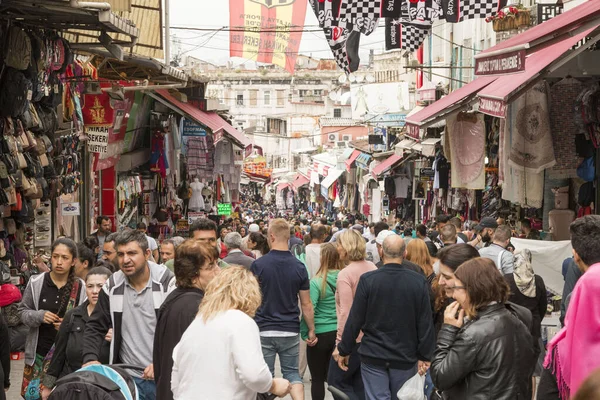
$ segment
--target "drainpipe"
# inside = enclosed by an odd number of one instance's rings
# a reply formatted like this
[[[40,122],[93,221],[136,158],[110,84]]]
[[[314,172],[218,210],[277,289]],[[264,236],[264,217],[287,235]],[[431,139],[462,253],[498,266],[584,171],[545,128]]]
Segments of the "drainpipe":
[[[105,11],[109,11],[111,10],[111,6],[109,3],[83,2],[76,0],[70,0],[69,3],[71,7],[78,9],[91,9]]]

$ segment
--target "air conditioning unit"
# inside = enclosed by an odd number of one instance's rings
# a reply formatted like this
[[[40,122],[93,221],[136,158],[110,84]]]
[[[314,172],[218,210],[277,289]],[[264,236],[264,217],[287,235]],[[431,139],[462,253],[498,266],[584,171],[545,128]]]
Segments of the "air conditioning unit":
[[[347,146],[347,141],[337,141],[336,143],[336,147],[339,148],[346,148]]]
[[[339,137],[337,133],[330,133],[326,136],[328,137],[328,142],[337,142]]]
[[[348,142],[352,140],[352,135],[350,134],[344,134],[343,136],[342,134],[342,138],[341,140],[345,142]]]

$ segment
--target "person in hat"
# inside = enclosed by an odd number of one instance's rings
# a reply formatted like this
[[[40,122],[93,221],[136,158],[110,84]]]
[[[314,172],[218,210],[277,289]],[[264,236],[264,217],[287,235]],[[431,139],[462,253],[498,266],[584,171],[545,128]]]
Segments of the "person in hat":
[[[485,247],[489,246],[491,244],[494,233],[498,225],[497,221],[491,217],[484,217],[481,221],[474,229],[480,233],[472,241],[468,243],[473,246],[478,247],[482,245]]]
[[[501,225],[496,228],[492,238],[492,242],[490,245],[479,250],[480,257],[488,258],[492,260],[503,275],[512,274],[514,269],[514,256],[507,248],[510,241],[512,230],[506,225]]]
[[[248,251],[248,240],[251,233],[256,232],[260,232],[260,228],[258,224],[253,223],[249,225],[248,230],[248,235],[242,238],[242,250],[244,251]]]

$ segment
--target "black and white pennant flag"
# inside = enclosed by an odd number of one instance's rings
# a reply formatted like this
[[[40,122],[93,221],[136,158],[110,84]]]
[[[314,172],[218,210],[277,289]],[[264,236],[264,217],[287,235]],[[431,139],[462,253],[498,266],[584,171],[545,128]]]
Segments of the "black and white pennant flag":
[[[403,23],[400,19],[386,18],[385,30],[386,42],[386,50],[401,49],[411,51],[416,51],[421,46],[431,29],[431,25],[427,26],[423,25],[414,25]]]

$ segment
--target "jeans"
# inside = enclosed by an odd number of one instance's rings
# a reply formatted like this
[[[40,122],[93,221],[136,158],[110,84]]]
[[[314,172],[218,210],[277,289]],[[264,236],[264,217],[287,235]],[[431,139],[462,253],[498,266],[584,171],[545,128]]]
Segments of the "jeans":
[[[361,368],[362,378],[364,383],[365,389],[366,400],[389,400],[397,397],[397,392],[401,389],[405,382],[414,376],[417,372],[417,365],[410,369],[406,370],[394,369],[362,363]]]
[[[156,400],[156,386],[154,380],[146,380],[141,378],[133,377],[135,383],[137,388],[138,388],[139,400]]]
[[[314,347],[307,347],[307,359],[312,378],[311,395],[312,400],[323,400],[325,396],[325,384],[328,372],[329,364],[335,345],[336,335],[337,331],[332,331],[319,334],[317,334],[318,342]]]
[[[274,376],[276,355],[280,355],[279,356],[283,378],[288,380],[292,384],[296,384],[303,383],[298,371],[299,361],[299,334],[292,337],[261,337],[261,344],[263,356],[267,364],[272,375]]]
[[[539,384],[537,390],[537,398],[543,400],[560,400],[560,393],[558,387],[556,376],[553,374],[551,369],[544,368],[542,372]]]
[[[365,400],[365,391],[363,381],[361,377],[361,368],[360,357],[358,353],[359,345],[357,344],[350,355],[348,363],[348,370],[344,371],[340,369],[337,362],[331,356],[328,372],[327,382],[329,386],[332,386],[338,389],[347,395],[352,400]]]

